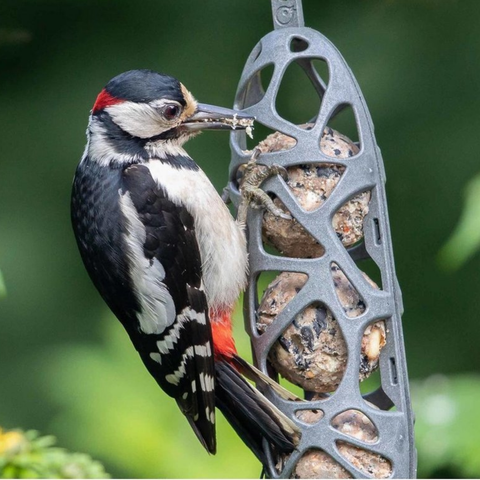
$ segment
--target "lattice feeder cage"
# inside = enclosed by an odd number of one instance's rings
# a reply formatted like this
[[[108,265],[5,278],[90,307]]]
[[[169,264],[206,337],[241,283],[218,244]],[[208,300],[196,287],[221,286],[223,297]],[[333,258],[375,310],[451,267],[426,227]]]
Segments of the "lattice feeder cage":
[[[264,445],[270,462],[265,475],[272,478],[414,478],[416,473],[416,453],[413,441],[413,416],[411,410],[401,320],[403,309],[401,295],[395,273],[384,184],[385,176],[381,155],[374,136],[374,128],[361,91],[349,67],[334,46],[320,32],[304,27],[301,0],[272,0],[275,30],[261,39],[248,58],[237,91],[235,107],[256,117],[256,122],[275,132],[256,144],[261,153],[257,160],[260,165],[278,164],[286,169],[287,177],[273,176],[261,185],[278,208],[293,218],[282,218],[260,209],[249,209],[247,222],[250,260],[250,279],[244,306],[247,330],[252,340],[254,361],[261,370],[277,379],[279,375],[304,389],[304,401],[285,400],[272,391],[266,392],[270,399],[301,427],[302,437],[298,449],[286,457]],[[277,95],[287,68],[294,63],[298,64],[311,82],[320,100],[319,113],[309,122],[298,126],[282,118],[275,107]],[[243,166],[252,156],[245,132],[232,132],[229,195],[236,206],[240,203],[239,180]],[[349,138],[329,126],[343,109],[353,112],[358,138]],[[266,271],[277,275],[264,291],[259,291],[259,278]],[[369,377],[379,379],[373,391],[365,392],[363,381]],[[378,274],[375,282],[364,272],[376,270]],[[274,69],[267,85],[265,71]]]

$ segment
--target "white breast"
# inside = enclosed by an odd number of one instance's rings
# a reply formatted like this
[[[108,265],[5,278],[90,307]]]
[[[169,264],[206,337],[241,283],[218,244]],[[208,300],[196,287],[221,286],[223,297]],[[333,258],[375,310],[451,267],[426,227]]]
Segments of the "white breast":
[[[203,171],[199,170],[195,171],[182,168],[176,168],[157,160],[152,160],[147,164],[152,176],[158,184],[164,188],[169,198],[178,205],[185,206],[194,219],[195,229],[202,260],[203,282],[208,301],[209,307],[218,309],[231,308],[246,284],[246,276],[248,265],[245,235],[232,217],[228,209]]]

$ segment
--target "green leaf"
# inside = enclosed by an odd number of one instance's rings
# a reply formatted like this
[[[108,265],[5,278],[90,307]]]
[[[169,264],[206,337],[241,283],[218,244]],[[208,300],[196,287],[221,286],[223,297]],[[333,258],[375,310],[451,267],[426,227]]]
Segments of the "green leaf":
[[[468,184],[465,190],[465,201],[463,211],[460,220],[451,236],[441,249],[438,256],[438,260],[441,266],[447,270],[455,270],[461,267],[480,247],[480,175],[476,175]]]
[[[57,478],[61,479],[82,478],[109,478],[102,465],[85,454],[70,453],[63,449],[54,446],[55,438],[51,436],[42,437],[35,431],[23,432],[19,430],[11,431],[4,431],[0,430],[0,478]]]

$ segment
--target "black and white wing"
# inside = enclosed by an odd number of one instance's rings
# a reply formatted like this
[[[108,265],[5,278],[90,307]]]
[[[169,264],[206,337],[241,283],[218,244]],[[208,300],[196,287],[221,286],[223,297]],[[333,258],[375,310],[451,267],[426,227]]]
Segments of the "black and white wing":
[[[195,234],[194,221],[190,213],[184,208],[173,203],[162,188],[153,179],[147,166],[133,165],[124,170],[120,203],[121,209],[126,221],[125,240],[133,287],[141,308],[137,316],[140,332],[137,339],[136,346],[148,370],[167,393],[176,399],[200,440],[211,453],[215,453],[215,407],[213,346],[206,299],[202,286],[201,258]]]
[[[205,294],[202,287],[201,259],[194,228],[194,220],[186,209],[171,202],[164,189],[156,184],[146,165],[132,165],[124,170],[99,168],[87,159],[77,170],[72,197],[73,223],[79,247],[88,272],[106,302],[125,327],[148,370],[168,395],[174,397],[202,443],[209,452],[214,453],[216,448],[215,433],[215,373],[212,337]]]
[[[202,288],[201,259],[195,233],[193,218],[186,209],[173,203],[153,179],[147,166],[131,165],[125,169],[102,167],[86,157],[77,170],[72,191],[72,221],[79,249],[91,279],[108,305],[122,323],[152,376],[168,395],[174,397],[203,445],[211,453],[215,453],[215,370],[213,357],[212,336],[206,299]]]
[[[136,346],[148,370],[167,393],[176,399],[200,440],[211,453],[215,453],[215,373],[212,336],[208,315],[208,306],[202,286],[201,257],[195,234],[193,217],[184,207],[174,204],[168,197],[163,188],[156,183],[146,165],[133,165],[124,170],[120,206],[126,221],[125,239],[131,280],[141,309],[137,316],[140,331]]]

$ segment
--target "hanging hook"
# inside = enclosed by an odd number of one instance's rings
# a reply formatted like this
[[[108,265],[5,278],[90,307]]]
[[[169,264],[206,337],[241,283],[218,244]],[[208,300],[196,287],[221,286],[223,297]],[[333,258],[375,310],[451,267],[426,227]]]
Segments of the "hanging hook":
[[[272,9],[274,28],[277,29],[287,27],[303,27],[304,25],[303,9],[301,0],[272,0]]]

